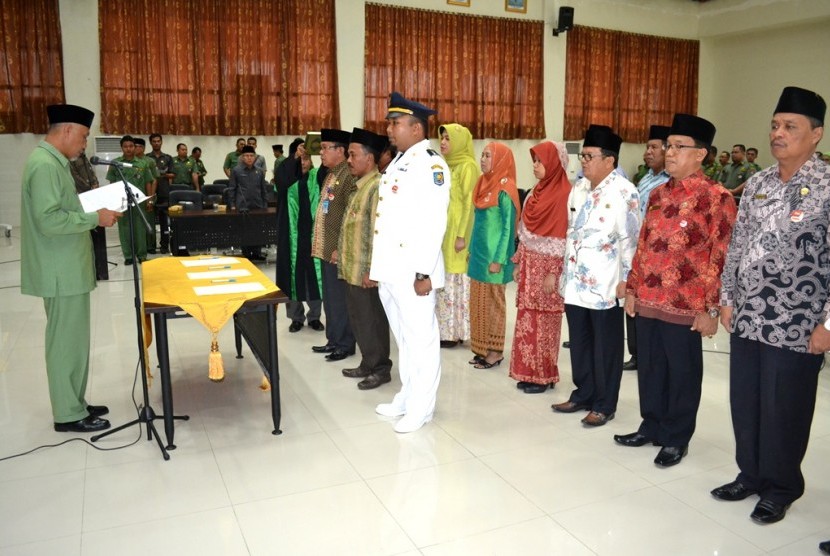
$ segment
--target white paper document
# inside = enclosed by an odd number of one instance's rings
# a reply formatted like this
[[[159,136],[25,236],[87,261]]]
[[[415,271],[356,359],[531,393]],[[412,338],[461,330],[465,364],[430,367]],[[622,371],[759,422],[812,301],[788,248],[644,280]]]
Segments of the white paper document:
[[[230,265],[239,264],[240,260],[232,257],[203,257],[205,258],[193,259],[183,259],[182,264],[186,267],[209,267],[208,270],[218,270],[230,268]]]
[[[187,275],[190,280],[210,279],[233,278],[251,276],[251,272],[246,269],[231,269],[229,270],[212,270],[197,272],[188,272]]]
[[[128,208],[125,189],[123,180],[114,183],[96,188],[80,194],[79,196],[84,212],[96,212],[103,208],[123,213]],[[132,184],[128,184],[133,194],[136,198],[137,203],[141,203],[149,198]]]
[[[257,282],[246,282],[242,283],[229,283],[216,285],[195,287],[194,288],[195,293],[199,296],[216,295],[239,293],[246,293],[260,291],[265,291],[265,286]]]

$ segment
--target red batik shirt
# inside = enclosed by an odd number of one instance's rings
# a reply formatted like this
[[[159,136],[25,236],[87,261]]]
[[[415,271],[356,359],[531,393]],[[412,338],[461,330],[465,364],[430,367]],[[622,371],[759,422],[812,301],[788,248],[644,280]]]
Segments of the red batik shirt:
[[[627,292],[637,297],[636,309],[639,315],[676,324],[691,325],[696,315],[719,305],[720,277],[737,211],[732,195],[716,182],[707,177],[700,170],[679,181],[672,178],[665,184],[652,191],[626,286]]]

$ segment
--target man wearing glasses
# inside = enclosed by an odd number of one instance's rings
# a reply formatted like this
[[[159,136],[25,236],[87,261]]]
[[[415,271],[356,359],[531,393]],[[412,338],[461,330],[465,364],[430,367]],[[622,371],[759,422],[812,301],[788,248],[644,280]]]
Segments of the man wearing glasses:
[[[570,335],[570,350],[575,388],[568,401],[551,406],[554,411],[565,413],[590,410],[581,423],[590,426],[601,426],[614,417],[618,400],[624,354],[623,325],[623,311],[618,299],[624,296],[625,284],[637,243],[640,224],[637,188],[616,171],[622,139],[606,126],[591,125],[586,132],[580,156],[585,177],[575,184],[568,201],[569,219],[566,243],[563,296]]]
[[[626,287],[625,313],[636,318],[638,350],[638,382],[642,422],[636,432],[613,436],[618,444],[636,447],[651,443],[662,447],[654,461],[660,467],[676,466],[687,453],[689,442],[694,432],[700,399],[703,368],[702,337],[716,334],[719,314],[720,275],[737,210],[732,195],[716,182],[703,174],[702,165],[715,134],[715,127],[705,119],[685,114],[675,114],[668,137],[665,158],[666,170],[671,177],[667,183],[652,192]]]
[[[338,245],[342,224],[351,194],[355,192],[357,179],[351,174],[347,161],[347,149],[352,134],[343,130],[323,128],[321,132],[320,154],[322,165],[329,169],[322,188],[315,218],[311,254],[321,260],[323,295],[323,306],[326,316],[326,328],[327,344],[320,346],[312,346],[314,353],[324,353],[327,361],[337,361],[355,354],[356,340],[349,321],[346,303],[346,283],[338,278]]]

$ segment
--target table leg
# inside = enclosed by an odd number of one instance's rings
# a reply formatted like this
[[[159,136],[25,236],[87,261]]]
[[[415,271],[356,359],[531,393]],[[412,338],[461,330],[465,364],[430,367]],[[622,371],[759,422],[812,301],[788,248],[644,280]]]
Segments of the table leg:
[[[269,341],[269,371],[271,386],[271,394],[272,416],[274,427],[272,434],[276,435],[283,434],[280,429],[281,415],[281,406],[279,376],[278,347],[277,342],[276,317],[276,304],[269,304],[266,311],[267,317],[267,330]]]
[[[170,374],[169,351],[167,324],[167,317],[166,313],[156,313],[153,315],[156,332],[157,352],[159,363],[162,398],[163,417],[165,433],[167,441],[167,449],[171,450],[175,449],[174,438],[174,416],[172,392],[172,388]]]

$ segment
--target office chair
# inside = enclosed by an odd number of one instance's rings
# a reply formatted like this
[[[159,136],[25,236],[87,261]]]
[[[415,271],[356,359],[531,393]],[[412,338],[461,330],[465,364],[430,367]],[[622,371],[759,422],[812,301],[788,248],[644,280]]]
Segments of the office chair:
[[[203,210],[203,197],[201,192],[189,189],[187,190],[171,190],[169,197],[170,206],[187,202],[192,203],[192,205],[182,205],[188,210]]]

